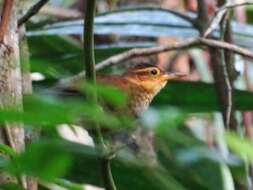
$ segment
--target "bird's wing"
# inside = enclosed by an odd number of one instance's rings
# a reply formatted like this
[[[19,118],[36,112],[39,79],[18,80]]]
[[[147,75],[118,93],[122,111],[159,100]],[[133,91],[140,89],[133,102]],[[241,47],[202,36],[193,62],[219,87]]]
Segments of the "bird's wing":
[[[128,94],[129,88],[129,82],[124,77],[117,75],[112,75],[108,76],[98,76],[97,79],[98,82],[104,84],[102,83],[106,84],[111,85],[118,88],[124,92],[124,93]]]
[[[79,79],[81,80],[76,80],[70,83],[64,84],[60,83],[54,86],[47,90],[47,92],[51,92],[47,94],[49,95],[64,96],[77,96],[84,95],[85,89],[85,80],[83,80]],[[111,85],[118,88],[124,92],[124,93],[128,94],[129,88],[129,82],[124,77],[117,75],[107,75],[105,76],[97,76],[97,81],[98,83]]]

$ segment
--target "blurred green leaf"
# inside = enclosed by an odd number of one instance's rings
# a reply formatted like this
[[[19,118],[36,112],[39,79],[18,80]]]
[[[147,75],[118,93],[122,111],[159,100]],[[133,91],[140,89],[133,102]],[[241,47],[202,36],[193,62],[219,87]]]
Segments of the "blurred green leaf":
[[[15,155],[16,155],[16,153],[14,149],[9,146],[5,144],[1,144],[0,142],[0,152],[12,157]]]
[[[175,189],[223,189],[223,184],[221,171],[219,162],[212,159],[204,158],[202,157],[193,163],[185,165],[179,162],[177,156],[178,150],[185,150],[194,146],[200,146],[208,151],[208,147],[201,142],[192,137],[189,133],[183,133],[175,129],[167,128],[167,133],[163,132],[163,136],[157,136],[156,140],[156,148],[158,155],[158,165],[153,167],[146,165],[144,161],[137,158],[135,156],[124,153],[119,153],[117,157],[112,160],[112,170],[115,181],[118,188],[124,190],[130,187],[126,184],[131,184],[131,189],[135,190],[144,189],[168,190]],[[74,165],[67,177],[69,180],[81,183],[93,184],[94,185],[101,186],[102,183],[99,179],[99,163],[97,160],[78,153],[75,157]]]
[[[28,146],[25,152],[20,154],[16,156],[12,159],[6,164],[5,170],[17,175],[25,174],[41,178],[41,179],[51,181],[58,177],[62,177],[70,166],[71,162],[71,155],[63,149],[65,148],[60,145],[61,144],[57,144],[57,140],[55,143],[43,141],[38,142],[40,143],[33,144]]]
[[[4,169],[16,175],[21,174],[26,174],[38,177],[41,179],[54,181],[55,177],[61,177],[68,170],[66,177],[71,183],[75,182],[91,184],[101,186],[101,176],[99,167],[100,167],[99,157],[101,156],[96,149],[82,145],[59,140],[59,141],[47,139],[43,141],[39,141],[35,144],[29,146],[25,152],[11,160]],[[124,190],[129,189],[129,184],[131,184],[131,189],[135,190],[144,189],[150,190],[154,189],[158,190],[175,189],[184,190],[185,188],[172,176],[161,168],[152,168],[131,156],[132,157],[118,157],[112,161],[113,172],[118,188]],[[70,185],[70,183],[64,183],[66,186]],[[72,165],[71,169],[69,170],[70,165]]]
[[[157,106],[174,106],[184,111],[189,112],[206,112],[217,111],[219,110],[217,97],[215,91],[214,85],[206,83],[200,82],[194,82],[187,81],[183,82],[169,82],[166,86],[156,97],[152,105]],[[252,103],[253,94],[252,92],[239,90],[235,90],[234,94],[235,102],[235,109],[242,111],[253,110],[253,101]]]
[[[8,121],[12,122],[21,121],[32,124],[39,125],[52,125],[64,123],[74,123],[81,118],[91,121],[95,121],[95,120],[105,127],[132,127],[132,119],[125,114],[121,116],[121,115],[105,112],[97,105],[92,105],[88,102],[78,99],[71,98],[66,100],[48,96],[44,97],[42,96],[28,96],[24,98],[24,112],[20,112],[8,110],[4,110],[0,111],[0,121],[3,122]],[[210,84],[199,82],[170,82],[157,96],[152,104],[155,106],[173,106],[182,110],[185,112],[210,112],[219,110],[216,96],[214,88],[212,84]],[[252,101],[253,93],[246,91],[236,90],[234,94],[235,96],[235,106],[236,110],[246,111],[253,110],[253,105]],[[117,105],[125,102],[125,97],[117,90],[102,85],[97,87],[98,95],[103,97],[113,105]]]
[[[98,82],[96,85],[96,86],[85,83],[83,91],[87,93],[94,92],[95,90],[99,99],[103,99],[105,102],[103,103],[109,104],[115,107],[116,108],[127,108],[127,95],[119,89],[114,86],[100,83]]]
[[[164,130],[162,133],[158,133],[156,140],[156,146],[159,161],[162,166],[172,175],[189,189],[215,189],[220,190],[224,189],[222,175],[220,165],[221,157],[217,154],[213,154],[212,150],[205,144],[199,140],[194,137],[191,133],[186,127],[174,128],[167,127],[167,131]],[[192,149],[196,150],[189,155]]]
[[[22,186],[15,184],[17,183],[8,183],[4,184],[0,184],[0,189],[3,190],[25,190],[25,189],[21,187]]]
[[[32,72],[39,72],[45,75],[47,80],[52,79],[57,79],[61,78],[75,74],[79,72],[84,69],[83,60],[83,53],[81,48],[81,44],[76,42],[72,39],[68,37],[56,36],[42,36],[40,37],[32,37],[28,38],[29,45],[30,49],[31,58],[30,60]],[[113,47],[107,46],[102,48],[96,48],[95,50],[96,62],[99,62],[115,54],[120,53],[130,48],[126,47]]]
[[[131,190],[138,190],[142,189],[153,190],[167,190],[176,189],[180,190],[189,189],[222,189],[222,177],[219,162],[205,158],[200,158],[193,163],[183,164],[178,161],[177,152],[184,149],[199,146],[208,150],[208,147],[201,142],[192,137],[190,133],[168,128],[167,133],[163,132],[163,136],[157,138],[156,146],[158,155],[158,166],[151,167],[131,153],[124,151],[116,156],[112,161],[112,171],[117,187],[122,190],[128,190],[131,183]],[[25,152],[20,155],[14,157],[14,159],[9,161],[5,170],[9,171],[14,174],[27,174],[55,182],[55,177],[63,177],[71,182],[69,183],[59,184],[67,187],[69,184],[72,188],[79,187],[72,184],[73,183],[90,184],[98,186],[102,186],[99,157],[101,156],[98,150],[83,145],[60,140],[45,139],[41,140],[34,144],[29,146]]]
[[[11,110],[0,110],[0,122],[14,122],[21,121],[30,124],[34,124],[35,127],[39,125],[48,126],[53,126],[58,124],[67,123],[75,123],[81,119],[85,122],[93,122],[95,121],[101,124],[102,126],[111,128],[115,127],[119,127],[123,125],[126,128],[132,126],[131,118],[129,118],[125,115],[119,116],[114,115],[108,112],[104,112],[100,106],[91,104],[89,102],[83,101],[79,99],[68,99],[68,101],[54,97],[32,96],[26,96],[24,99],[24,112],[15,111]]]
[[[123,157],[117,157],[112,160],[112,170],[115,182],[118,189],[125,190],[129,189],[129,184],[131,184],[131,189],[136,190],[143,189],[150,190],[157,189],[155,190],[177,189],[181,190],[186,189],[175,179],[171,176],[166,171],[161,168],[151,167],[139,160],[134,158],[133,155],[129,157],[126,155]],[[79,154],[75,156],[74,165],[70,172],[66,177],[68,179],[75,182],[91,184],[98,186],[102,186],[102,182],[100,176],[100,164],[97,159],[92,158],[84,155]]]
[[[243,138],[236,134],[231,132],[226,132],[225,134],[225,138],[228,144],[228,145],[232,151],[233,151],[243,159],[247,159],[249,161],[253,161],[253,144],[250,140]]]
[[[56,183],[60,186],[69,190],[85,190],[84,187],[84,185],[82,185],[76,184],[66,180],[58,179]]]
[[[246,7],[247,21],[248,23],[252,23],[253,21],[253,6],[248,6]]]

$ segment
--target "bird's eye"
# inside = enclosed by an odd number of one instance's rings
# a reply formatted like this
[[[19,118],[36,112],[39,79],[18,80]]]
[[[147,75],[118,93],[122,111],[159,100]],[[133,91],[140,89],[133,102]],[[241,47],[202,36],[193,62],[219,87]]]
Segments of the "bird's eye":
[[[158,73],[157,69],[153,69],[152,71],[151,69],[151,74],[153,75],[157,75]]]

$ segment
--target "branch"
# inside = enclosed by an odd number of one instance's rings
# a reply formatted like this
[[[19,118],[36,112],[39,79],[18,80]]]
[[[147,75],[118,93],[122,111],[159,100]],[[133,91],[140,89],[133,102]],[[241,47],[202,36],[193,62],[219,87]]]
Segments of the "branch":
[[[184,42],[175,44],[176,45],[169,45],[159,46],[148,48],[138,48],[132,49],[116,55],[112,56],[101,62],[97,64],[96,64],[95,68],[97,71],[102,69],[108,66],[114,65],[119,63],[130,59],[133,58],[141,56],[145,56],[152,55],[168,51],[176,50],[181,49],[188,48],[191,46],[198,45],[198,39],[189,39]],[[79,80],[84,78],[85,76],[85,72],[83,71],[76,75],[67,78],[61,79],[57,85],[62,86],[67,86],[71,83]]]
[[[220,9],[219,11],[215,13],[214,18],[213,16],[205,32],[204,33],[203,37],[205,37],[205,38],[209,36],[217,27],[220,23],[222,19],[227,12],[227,9]]]
[[[102,69],[108,66],[114,65],[133,58],[141,56],[147,56],[161,53],[169,51],[187,49],[196,46],[202,45],[204,46],[217,48],[231,51],[232,52],[243,56],[248,58],[253,59],[253,52],[245,48],[240,47],[236,45],[229,43],[211,39],[199,38],[191,38],[193,39],[184,40],[184,42],[177,43],[172,45],[165,45],[147,48],[140,48],[132,49],[122,53],[112,56],[101,62],[97,64],[96,64],[95,68],[97,71]],[[77,81],[84,78],[85,76],[85,72],[81,72],[78,74],[67,78],[61,79],[58,85],[63,86],[63,85],[67,85],[75,81]]]
[[[214,15],[211,20],[204,34],[204,37],[206,37],[208,36],[217,28],[223,17],[229,9],[231,9],[242,6],[253,5],[253,2],[245,1],[246,2],[236,3],[232,3],[226,4],[222,6],[215,11]]]
[[[25,23],[33,16],[39,12],[40,10],[49,0],[39,0],[38,2],[29,9],[25,15],[18,20],[18,27],[19,27]]]
[[[97,64],[96,67],[97,70],[100,70],[110,65],[114,65],[120,62],[122,62],[132,58],[143,56],[147,56],[156,54],[169,51],[175,50],[188,48],[190,47],[198,44],[198,39],[189,39],[182,43],[177,43],[173,45],[167,45],[159,46],[148,48],[136,48],[113,56]]]
[[[248,58],[253,59],[253,52],[245,48],[240,47],[234,44],[229,43],[211,39],[199,38],[199,43],[206,46],[222,49],[227,50],[240,55]]]
[[[3,43],[5,34],[6,34],[8,27],[11,13],[13,5],[13,0],[5,0],[3,5],[1,18],[0,29],[0,43]]]

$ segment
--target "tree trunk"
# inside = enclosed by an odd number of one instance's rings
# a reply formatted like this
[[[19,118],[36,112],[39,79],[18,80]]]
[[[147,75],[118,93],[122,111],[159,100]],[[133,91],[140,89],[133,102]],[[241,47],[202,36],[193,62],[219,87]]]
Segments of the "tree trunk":
[[[17,26],[17,9],[18,11],[17,1],[15,1],[10,14],[9,21],[6,26],[7,31],[4,35],[3,41],[0,45],[0,95],[0,108],[5,109],[14,109],[22,112],[22,82],[19,57],[19,42]],[[6,121],[0,129],[0,141],[10,146],[14,149],[19,152],[24,149],[24,131],[23,127],[21,123],[7,123]],[[6,182],[6,174],[0,174],[0,183],[8,182],[8,179]],[[4,11],[2,7],[1,13]],[[26,186],[24,182],[22,185]]]

